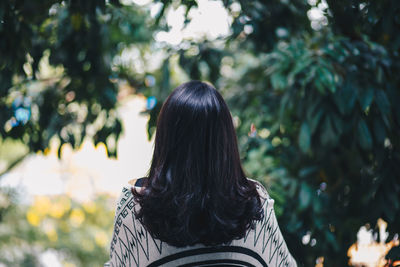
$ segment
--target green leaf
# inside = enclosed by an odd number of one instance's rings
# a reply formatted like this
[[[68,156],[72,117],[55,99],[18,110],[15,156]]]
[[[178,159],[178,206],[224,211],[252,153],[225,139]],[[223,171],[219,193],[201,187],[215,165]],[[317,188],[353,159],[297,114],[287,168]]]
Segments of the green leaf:
[[[380,110],[383,114],[388,114],[390,111],[390,103],[387,96],[385,91],[381,90],[377,90],[376,95],[376,101],[378,106]]]
[[[289,91],[286,91],[286,92],[281,99],[280,103],[279,116],[279,120],[282,121],[285,115],[286,110],[287,112],[287,106],[289,105],[291,98],[290,100],[290,95]]]
[[[299,145],[301,150],[305,153],[309,151],[311,143],[311,135],[310,128],[307,122],[303,122],[300,130],[299,139]]]
[[[373,124],[373,131],[375,138],[375,139],[378,143],[383,144],[384,141],[386,137],[386,134],[385,127],[379,117],[376,117]]]
[[[317,89],[321,94],[325,94],[325,89],[323,83],[322,83],[320,78],[316,78],[316,81],[315,79],[314,84]],[[319,72],[317,69],[316,73],[317,77],[321,74]]]
[[[356,98],[356,87],[351,84],[348,80],[341,89],[337,90],[335,94],[334,95],[334,99],[335,103],[339,110],[342,115],[346,115],[350,114],[354,106]]]
[[[366,88],[359,87],[358,92],[358,100],[363,111],[368,107],[370,106],[373,100],[374,96],[374,88],[370,87],[364,87]]]
[[[358,136],[358,141],[361,147],[365,150],[370,150],[372,147],[372,139],[371,134],[366,123],[363,119],[361,119],[358,124],[358,128],[357,132]]]
[[[332,113],[331,116],[332,121],[334,126],[336,130],[337,135],[340,136],[343,132],[344,130],[343,121],[339,116],[334,113]]]
[[[311,119],[309,119],[309,123],[310,133],[312,135],[314,133],[318,126],[321,119],[324,114],[324,111],[321,107]]]
[[[273,88],[277,90],[281,90],[285,89],[285,88],[287,84],[286,79],[285,75],[284,77],[281,73],[275,73],[271,75],[271,83]]]
[[[169,57],[165,59],[162,66],[162,79],[160,89],[160,95],[162,99],[166,99],[166,98],[168,95],[170,88],[170,70],[169,61]]]
[[[326,116],[326,117],[323,124],[321,137],[320,135],[322,145],[327,146],[335,145],[337,142],[337,136],[332,125],[332,118],[331,120],[330,116]]]
[[[314,199],[313,204],[312,208],[313,207],[314,212],[318,214],[319,213],[323,210],[323,206],[320,199]]]
[[[390,125],[388,117],[390,113],[390,103],[386,94],[384,90],[377,90],[376,95],[376,102],[380,111],[382,115],[382,118],[388,128],[390,127]]]
[[[319,167],[317,166],[307,166],[309,167],[305,167],[301,169],[300,168],[299,175],[301,177],[307,177],[315,173],[319,170]]]
[[[312,190],[304,181],[302,184],[301,182],[299,197],[299,209],[302,210],[306,209],[310,204],[311,202]]]
[[[327,89],[333,93],[336,91],[335,83],[334,80],[334,76],[330,70],[326,68],[321,68],[320,70],[320,74],[321,74],[320,78]]]

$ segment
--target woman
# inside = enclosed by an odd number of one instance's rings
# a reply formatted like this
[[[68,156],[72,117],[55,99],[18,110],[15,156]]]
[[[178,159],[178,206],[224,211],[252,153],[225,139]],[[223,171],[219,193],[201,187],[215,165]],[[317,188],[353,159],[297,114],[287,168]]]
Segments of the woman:
[[[132,182],[133,186],[124,188],[117,207],[114,232],[111,244],[110,259],[105,266],[293,266],[297,264],[289,253],[278,226],[273,207],[274,202],[261,184],[246,177],[241,165],[234,126],[227,106],[220,94],[211,85],[198,81],[191,81],[176,88],[165,102],[158,117],[154,152],[151,166],[147,178],[142,178]]]

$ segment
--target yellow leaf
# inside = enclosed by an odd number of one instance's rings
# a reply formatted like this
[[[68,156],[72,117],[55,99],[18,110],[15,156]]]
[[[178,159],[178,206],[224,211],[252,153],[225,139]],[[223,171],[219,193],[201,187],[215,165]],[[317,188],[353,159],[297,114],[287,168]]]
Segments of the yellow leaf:
[[[83,222],[85,220],[85,216],[84,212],[80,209],[74,208],[76,209],[73,209],[70,215],[70,219],[71,225],[75,227],[79,227]]]
[[[38,226],[40,223],[41,219],[39,215],[34,211],[33,210],[29,210],[26,215],[27,219],[30,224],[34,226]]]
[[[106,247],[107,243],[108,243],[108,239],[106,233],[102,231],[98,231],[97,233],[96,231],[95,237],[95,241],[98,246],[102,247]]]

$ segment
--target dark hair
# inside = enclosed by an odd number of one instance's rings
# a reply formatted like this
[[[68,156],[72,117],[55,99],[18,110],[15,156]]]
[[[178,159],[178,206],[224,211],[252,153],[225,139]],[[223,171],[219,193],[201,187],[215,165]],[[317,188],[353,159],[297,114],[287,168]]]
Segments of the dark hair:
[[[140,208],[135,214],[140,221],[153,237],[177,247],[197,244],[214,245],[229,243],[234,239],[241,239],[249,229],[254,227],[255,220],[263,219],[262,206],[255,183],[247,179],[241,165],[234,126],[228,107],[222,97],[213,86],[199,81],[192,81],[181,85],[174,90],[164,103],[158,118],[155,141],[154,153],[145,188],[139,192],[133,191]]]

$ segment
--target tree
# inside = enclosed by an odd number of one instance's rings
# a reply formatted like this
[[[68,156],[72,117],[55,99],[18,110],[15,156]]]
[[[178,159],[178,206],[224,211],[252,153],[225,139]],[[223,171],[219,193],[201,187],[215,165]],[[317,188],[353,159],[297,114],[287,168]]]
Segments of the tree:
[[[391,236],[400,231],[400,108],[396,103],[400,101],[399,58],[399,21],[400,3],[393,1],[310,1],[311,6],[302,1],[225,1],[224,3],[234,18],[231,36],[225,40],[225,47],[219,47],[211,42],[192,44],[199,47],[197,55],[188,56],[187,50],[180,50],[180,63],[191,79],[209,79],[223,91],[238,125],[237,129],[245,167],[251,177],[256,177],[266,184],[277,203],[276,208],[281,226],[290,249],[301,265],[312,266],[317,257],[324,256],[326,266],[343,266],[347,264],[346,251],[355,240],[359,227],[368,223],[373,229],[378,218],[388,221]],[[310,21],[306,12],[317,9],[323,16]],[[241,8],[239,12],[231,8],[239,3]],[[227,66],[233,74],[223,74]],[[253,123],[257,130],[249,133]],[[209,71],[204,71],[204,62]],[[207,58],[211,50],[214,55]]]
[[[0,2],[0,158],[6,157],[10,162],[5,171],[0,167],[0,180],[2,174],[20,162],[28,153],[46,150],[53,137],[60,140],[59,148],[64,143],[70,143],[74,148],[79,147],[85,137],[92,138],[95,143],[104,142],[108,147],[109,156],[113,156],[117,153],[116,146],[109,146],[117,140],[123,128],[116,113],[119,81],[125,80],[136,89],[145,88],[145,73],[127,67],[125,63],[118,60],[125,49],[147,49],[153,30],[148,18],[148,12],[133,5],[123,5],[116,1],[69,0],[65,1],[55,0],[33,1],[12,0]],[[0,223],[3,228],[0,238],[0,262],[9,266],[40,266],[39,257],[44,251],[57,254],[61,262],[86,266],[98,266],[106,261],[109,248],[108,236],[105,231],[111,229],[114,211],[114,201],[108,196],[99,195],[90,203],[77,203],[66,196],[35,198],[34,204],[28,208],[21,200],[21,196],[14,190],[0,187]]]
[[[86,136],[93,138],[94,142],[114,143],[123,129],[115,111],[117,101],[118,87],[116,83],[117,79],[126,79],[129,73],[129,82],[137,87],[143,86],[143,74],[133,75],[126,70],[123,65],[113,62],[114,58],[121,53],[124,48],[134,45],[140,46],[149,43],[152,30],[148,25],[147,13],[141,9],[137,9],[134,5],[124,6],[117,1],[71,1],[48,0],[37,3],[26,1],[15,0],[0,2],[0,97],[0,135],[2,139],[9,138],[21,140],[28,145],[30,151],[44,150],[52,137],[58,137],[61,143],[69,143],[74,147],[78,147]],[[116,147],[107,146],[110,156],[116,155]]]
[[[156,86],[147,86],[144,74],[137,74],[128,68],[113,65],[112,58],[130,44],[147,43],[152,30],[144,30],[147,24],[144,14],[133,7],[123,6],[114,1],[42,1],[39,5],[15,0],[0,3],[0,54],[0,108],[1,136],[21,139],[29,145],[31,151],[44,149],[52,136],[58,136],[61,141],[78,145],[86,135],[93,136],[96,142],[118,137],[122,128],[114,111],[118,92],[113,77],[127,79],[149,97],[149,134],[153,133],[158,111],[175,82],[170,79],[175,67],[172,59],[178,57],[178,63],[191,79],[208,79],[220,88],[234,115],[245,168],[251,177],[256,177],[268,187],[271,195],[276,201],[276,210],[282,230],[291,251],[302,266],[313,266],[317,257],[324,256],[324,266],[346,266],[346,251],[355,240],[358,227],[368,223],[373,229],[378,218],[388,221],[391,236],[400,231],[400,106],[395,104],[400,100],[399,20],[400,2],[393,0],[375,1],[365,0],[335,1],[331,0],[289,1],[241,1],[223,0],[233,19],[231,36],[214,41],[192,42],[186,40],[186,46],[166,48],[166,58],[160,69],[153,74],[157,81]],[[161,0],[162,8],[155,21],[157,28],[166,28],[164,12],[171,6],[186,5],[186,16],[197,1],[183,1]],[[41,76],[40,66],[48,59],[52,75]],[[313,18],[312,13],[318,12],[319,16]]]

